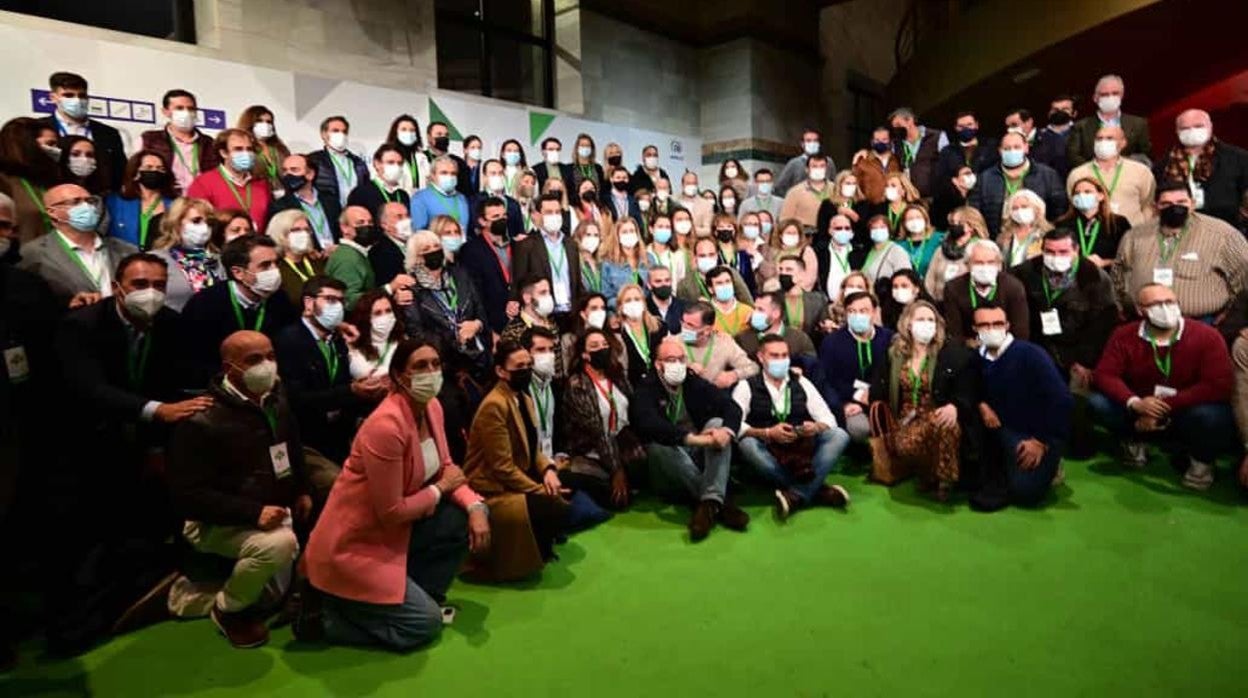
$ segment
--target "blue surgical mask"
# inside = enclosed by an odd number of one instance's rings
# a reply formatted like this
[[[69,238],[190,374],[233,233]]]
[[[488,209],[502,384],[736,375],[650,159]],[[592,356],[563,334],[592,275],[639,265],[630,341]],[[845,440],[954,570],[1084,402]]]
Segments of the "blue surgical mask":
[[[516,166],[520,161],[520,153],[517,151],[508,151],[503,153],[503,160],[506,165],[511,166]]]
[[[682,328],[680,335],[683,342],[688,345],[695,345],[698,340],[698,332],[699,331],[687,328]]]
[[[69,209],[67,216],[68,223],[71,227],[80,232],[90,232],[95,231],[100,219],[100,210],[95,206],[86,202],[82,202]]]
[[[873,243],[877,243],[877,244],[886,242],[890,236],[889,229],[882,227],[871,228],[870,237]]]
[[[789,373],[790,363],[790,358],[772,359],[767,362],[767,370],[769,375],[776,379],[784,378]]]
[[[715,287],[714,292],[717,301],[722,302],[727,302],[732,300],[735,294],[735,288],[731,285],[721,285]]]
[[[252,170],[255,160],[254,154],[249,151],[238,151],[230,154],[231,164],[236,171],[244,172]]]
[[[329,331],[336,329],[343,321],[345,312],[343,304],[339,302],[328,302],[323,304],[321,311],[316,316],[317,323],[323,328]]]
[[[773,223],[767,222],[761,222],[761,228],[762,234],[765,236],[769,235],[773,229]]]
[[[713,257],[700,257],[696,259],[696,267],[700,273],[705,274],[715,268],[719,261]]]
[[[457,184],[457,175],[438,175],[436,179],[437,181],[437,187],[442,193],[447,194],[454,190]]]
[[[1082,212],[1088,212],[1096,209],[1098,205],[1097,199],[1095,193],[1084,192],[1074,194],[1072,198],[1072,203],[1075,208]]]
[[[760,310],[756,310],[752,312],[750,321],[751,325],[756,331],[761,332],[767,329],[770,325],[766,313]]]
[[[88,109],[88,104],[86,98],[74,97],[65,97],[60,100],[60,107],[63,113],[75,119],[80,119],[87,115]]]
[[[671,240],[672,232],[670,228],[656,228],[653,232],[654,240],[661,244],[666,244]]]
[[[853,230],[834,230],[832,236],[837,245],[843,246],[847,245],[852,241],[853,235]]]
[[[1022,165],[1026,158],[1024,151],[1020,149],[1006,149],[1001,152],[1001,160],[1003,165],[1008,168],[1014,168]]]
[[[869,331],[872,325],[872,321],[870,315],[861,313],[851,313],[847,315],[847,323],[849,330],[855,334],[862,335]]]
[[[441,238],[441,242],[444,252],[451,254],[458,252],[465,242],[462,236],[446,236]]]

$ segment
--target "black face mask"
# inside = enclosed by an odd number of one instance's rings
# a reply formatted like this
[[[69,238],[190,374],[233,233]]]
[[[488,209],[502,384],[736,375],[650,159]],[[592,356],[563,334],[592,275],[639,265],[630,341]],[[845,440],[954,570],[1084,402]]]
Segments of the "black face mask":
[[[304,175],[289,174],[281,176],[282,187],[288,191],[295,191],[303,187],[307,182],[307,181]]]
[[[960,226],[950,228],[947,238],[942,243],[942,252],[947,259],[951,261],[961,260],[965,253],[965,246],[957,244],[956,240],[964,233]]]
[[[501,218],[490,222],[489,229],[489,233],[497,239],[500,243],[505,244],[509,241],[509,236],[506,218]]]
[[[608,164],[613,167],[619,167],[622,163],[622,156],[618,155],[612,155],[607,158]]]
[[[629,183],[625,180],[626,181],[613,181],[612,186],[616,191],[623,192],[627,191]]]
[[[795,283],[793,275],[789,274],[779,274],[779,281],[782,292],[787,293],[794,287]]]
[[[905,141],[908,135],[908,130],[904,127],[892,127],[890,130],[890,138],[894,141]]]
[[[656,286],[651,289],[654,296],[660,300],[668,300],[672,295],[672,286]]]
[[[145,188],[153,190],[159,190],[164,188],[169,180],[168,172],[148,170],[150,171],[140,171],[138,174],[139,183]]]
[[[586,191],[580,195],[580,200],[586,203],[593,204],[597,202],[597,196],[595,191],[591,189]]]
[[[1159,210],[1159,219],[1162,225],[1169,228],[1180,228],[1184,226],[1188,219],[1189,215],[1189,210],[1186,206],[1178,205],[1171,205]]]
[[[355,227],[355,242],[364,247],[370,247],[378,241],[380,236],[380,232],[377,226],[370,224]]]
[[[590,366],[599,371],[606,371],[610,365],[610,361],[611,357],[610,348],[605,348],[589,352],[589,362]]]
[[[444,152],[449,148],[449,136],[442,136],[434,139],[432,145],[433,149]]]
[[[1048,123],[1055,126],[1063,126],[1072,122],[1073,118],[1069,113],[1063,110],[1057,110],[1049,114]]]
[[[976,138],[978,133],[978,128],[962,128],[957,130],[957,134],[958,140],[962,143],[966,143]]]
[[[722,230],[715,230],[715,236],[720,242],[727,243],[732,241],[734,237],[734,231],[729,229],[724,229]]]
[[[439,270],[443,267],[445,260],[445,255],[443,250],[435,250],[424,255],[424,264],[425,268],[434,271]]]
[[[532,378],[532,368],[526,368],[524,369],[518,369],[510,372],[510,376],[507,382],[511,389],[518,393],[526,392],[530,386]]]
[[[890,150],[890,144],[885,142],[873,141],[871,146],[874,151],[879,154],[884,154]]]

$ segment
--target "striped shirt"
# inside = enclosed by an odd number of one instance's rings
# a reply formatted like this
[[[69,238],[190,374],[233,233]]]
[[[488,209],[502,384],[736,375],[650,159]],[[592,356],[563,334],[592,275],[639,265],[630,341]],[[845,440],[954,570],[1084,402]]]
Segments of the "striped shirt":
[[[1176,246],[1163,262],[1160,244],[1159,222],[1154,220],[1133,228],[1125,235],[1119,247],[1114,274],[1115,291],[1123,307],[1133,307],[1138,290],[1145,285],[1173,276],[1172,287],[1184,315],[1195,317],[1215,315],[1227,307],[1234,296],[1245,289],[1248,278],[1248,242],[1235,228],[1216,218],[1192,212],[1186,234],[1181,234]]]

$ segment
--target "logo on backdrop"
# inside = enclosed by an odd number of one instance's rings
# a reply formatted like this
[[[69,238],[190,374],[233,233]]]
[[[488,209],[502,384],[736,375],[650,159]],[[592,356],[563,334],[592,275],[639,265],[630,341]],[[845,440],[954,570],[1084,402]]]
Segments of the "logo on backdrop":
[[[139,123],[156,124],[158,113],[155,103],[92,95],[89,102],[88,112],[91,118]],[[226,128],[226,114],[224,110],[206,109],[200,108],[197,115],[197,125],[207,129],[218,130]],[[32,111],[39,113],[53,114],[56,108],[48,90],[31,88]]]
[[[683,152],[683,142],[680,140],[672,139],[669,145],[669,158],[678,161],[684,161]]]

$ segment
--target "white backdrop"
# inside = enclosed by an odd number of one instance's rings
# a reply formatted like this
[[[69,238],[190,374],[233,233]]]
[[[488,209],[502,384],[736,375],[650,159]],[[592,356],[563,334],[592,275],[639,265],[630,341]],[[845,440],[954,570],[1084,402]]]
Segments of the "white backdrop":
[[[701,139],[585,120],[550,110],[531,109],[522,105],[438,90],[428,93],[405,91],[303,75],[295,73],[88,38],[67,41],[53,33],[0,25],[0,64],[5,66],[4,88],[0,88],[0,112],[5,118],[37,112],[38,90],[47,90],[47,76],[60,69],[80,73],[90,81],[92,114],[119,129],[130,153],[141,132],[163,123],[158,104],[164,91],[177,86],[196,94],[207,133],[234,124],[240,112],[251,104],[263,104],[274,113],[278,133],[294,152],[321,148],[318,129],[321,118],[333,114],[344,114],[351,122],[350,149],[367,156],[384,138],[391,119],[402,113],[412,113],[425,128],[432,99],[462,135],[476,134],[483,137],[485,153],[496,154],[502,141],[512,136],[523,142],[531,165],[541,158],[530,137],[530,111],[555,116],[538,140],[550,134],[563,140],[565,159],[570,157],[574,137],[582,131],[593,135],[600,152],[607,142],[616,141],[624,148],[626,165],[635,168],[644,144],[659,146],[662,164],[674,178],[686,167],[700,168]]]

